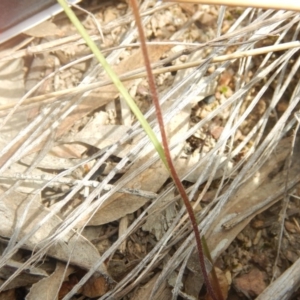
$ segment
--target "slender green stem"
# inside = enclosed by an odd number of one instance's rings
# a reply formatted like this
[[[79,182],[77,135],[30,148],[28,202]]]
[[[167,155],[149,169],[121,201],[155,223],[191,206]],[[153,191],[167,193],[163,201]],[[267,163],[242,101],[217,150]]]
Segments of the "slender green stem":
[[[177,187],[177,188],[183,199],[189,215],[195,235],[201,268],[208,291],[213,300],[217,300],[215,293],[209,281],[205,267],[203,251],[198,227],[193,210],[183,186],[177,174],[171,158],[166,135],[160,106],[152,72],[146,46],[145,39],[139,14],[136,0],[131,0],[138,27],[143,52],[151,91],[153,95],[153,101],[155,105],[157,117],[162,137],[164,150],[156,137],[152,129],[122,83],[106,61],[101,52],[89,36],[84,28],[65,0],[57,0],[59,4],[60,4],[71,21],[105,70],[110,78],[133,112],[150,139],[164,164],[169,171]]]
[[[161,159],[166,166],[168,166],[164,152],[162,147],[155,134],[147,121],[124,86],[110,66],[103,55],[94,42],[90,37],[74,13],[69,7],[65,0],[57,0],[62,7],[69,18],[96,57],[99,62],[103,67],[111,79],[115,86],[119,91],[138,120],[153,144]]]

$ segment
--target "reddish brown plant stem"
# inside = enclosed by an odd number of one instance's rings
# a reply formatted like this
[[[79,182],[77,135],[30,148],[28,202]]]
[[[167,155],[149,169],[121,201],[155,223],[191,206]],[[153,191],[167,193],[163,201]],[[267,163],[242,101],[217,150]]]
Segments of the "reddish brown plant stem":
[[[154,77],[151,68],[143,29],[136,0],[131,0],[131,4],[135,18],[138,30],[146,69],[149,83],[149,87],[152,94],[153,102],[155,106],[157,119],[158,121],[162,138],[162,142],[166,158],[171,175],[182,198],[185,204],[192,226],[195,236],[199,257],[199,261],[205,284],[206,284],[207,290],[212,299],[218,300],[213,289],[208,277],[207,270],[206,272],[204,257],[202,244],[200,239],[200,235],[198,227],[194,213],[184,188],[178,176],[172,161],[167,140],[162,114],[158,98],[157,90],[155,84]],[[221,299],[219,295],[219,300],[223,300],[221,295]]]

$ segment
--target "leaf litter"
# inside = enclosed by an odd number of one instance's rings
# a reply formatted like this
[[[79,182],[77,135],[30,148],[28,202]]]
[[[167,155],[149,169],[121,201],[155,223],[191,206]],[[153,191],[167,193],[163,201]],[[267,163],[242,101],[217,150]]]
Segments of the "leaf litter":
[[[1,294],[22,289],[26,299],[36,299],[46,294],[55,299],[74,299],[76,293],[86,298],[114,299],[208,299],[201,287],[202,280],[195,253],[193,234],[182,203],[164,167],[141,129],[112,85],[64,16],[54,18],[51,35],[41,35],[42,29],[38,29],[29,47],[41,53],[35,56],[21,49],[7,55],[4,48],[0,61],[19,73],[25,80],[16,79],[19,85],[18,94],[13,94],[11,87],[1,94],[1,212],[3,223],[1,227],[1,271],[15,267],[14,273],[1,273]],[[148,40],[156,44],[149,46],[151,61],[159,67],[172,65],[179,69],[155,75],[173,159],[191,199],[201,231],[205,234],[225,297],[254,298],[263,293],[272,300],[272,277],[280,279],[287,273],[291,281],[296,275],[288,268],[298,263],[299,245],[299,165],[297,161],[299,138],[293,131],[296,121],[294,114],[299,108],[298,48],[213,63],[214,57],[298,40],[299,15],[292,12],[250,9],[222,8],[214,6],[187,4],[160,5],[152,1],[144,1],[140,7]],[[94,2],[87,9],[93,13],[101,29],[100,33],[92,18],[80,11],[81,20],[100,47],[106,51],[108,61],[119,75],[134,71],[139,77],[143,66],[141,51],[136,46],[136,32],[130,10],[125,2]],[[145,77],[123,81],[158,135],[158,129]],[[281,223],[285,225],[278,263],[274,266]],[[280,218],[281,199],[290,197],[286,215]],[[182,65],[204,58],[200,65],[181,70]],[[13,101],[20,107],[9,111],[4,106]],[[294,146],[294,152],[290,168],[286,162]],[[34,97],[40,97],[41,102],[33,102]],[[98,86],[86,88],[96,81]],[[65,43],[55,49],[54,44]]]

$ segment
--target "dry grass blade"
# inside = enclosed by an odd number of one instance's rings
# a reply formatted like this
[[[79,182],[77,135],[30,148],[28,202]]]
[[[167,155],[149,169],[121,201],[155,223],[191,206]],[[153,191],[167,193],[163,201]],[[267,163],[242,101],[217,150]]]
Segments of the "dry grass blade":
[[[52,265],[48,274],[59,272],[63,282],[75,270],[65,267],[69,264],[81,268],[80,274],[64,294],[63,299],[74,299],[75,293],[86,290],[97,272],[106,273],[108,286],[99,299],[139,299],[152,294],[152,299],[184,297],[198,298],[202,287],[194,288],[201,279],[195,261],[195,242],[180,198],[152,147],[133,117],[126,115],[119,101],[117,92],[111,87],[100,66],[93,61],[77,35],[67,26],[67,34],[49,41],[44,40],[13,53],[14,60],[1,55],[0,62],[12,66],[15,62],[24,60],[29,73],[28,49],[39,55],[54,58],[54,64],[43,70],[45,76],[28,89],[21,85],[16,90],[19,94],[10,93],[0,102],[2,128],[0,135],[1,217],[10,228],[3,227],[0,233],[2,249],[0,264],[4,269],[13,264],[19,266],[14,274],[10,274],[0,288],[4,290],[16,282],[16,276],[23,276],[29,265],[44,268],[43,257]],[[147,36],[157,51],[152,50],[152,65],[159,89],[161,105],[173,161],[185,186],[195,211],[199,228],[205,235],[214,260],[234,277],[228,296],[236,296],[235,290],[241,287],[236,279],[244,278],[246,271],[259,265],[269,280],[272,276],[274,239],[269,238],[271,227],[267,221],[271,218],[277,224],[275,212],[283,196],[286,177],[285,159],[290,155],[291,135],[296,124],[294,113],[299,110],[300,95],[299,78],[299,14],[289,11],[280,11],[180,4],[160,4],[148,0],[142,2],[142,14]],[[127,85],[154,130],[158,134],[157,126],[139,51],[127,46],[136,44],[136,29],[131,23],[132,17],[126,3],[101,5],[92,12],[100,22],[104,37],[93,36],[107,51],[107,59]],[[282,245],[288,250],[280,253],[277,268],[281,276],[277,280],[287,285],[286,274],[293,273],[299,261],[294,256],[299,219],[299,206],[296,199],[299,195],[299,164],[296,159],[291,166],[287,188],[292,197],[284,220],[285,228]],[[79,248],[75,250],[76,241],[92,254],[89,261],[80,264]],[[82,22],[93,33],[97,30],[87,16]],[[273,296],[278,283],[269,286],[265,293]],[[36,282],[46,277],[42,271],[39,276],[32,276]],[[256,251],[266,258],[267,262],[256,259]],[[242,238],[247,232],[251,233],[247,244]],[[128,225],[117,235],[120,223]],[[255,245],[253,234],[262,236]],[[63,261],[64,265],[55,266],[57,260]],[[241,293],[250,295],[244,286]],[[19,64],[17,70],[24,70],[24,65]],[[35,213],[34,207],[39,208],[40,214]],[[257,229],[255,223],[264,224]],[[7,117],[8,108],[12,113]]]
[[[200,0],[180,0],[180,2],[185,3],[185,2],[192,3],[204,4],[215,5],[222,5],[238,7],[251,7],[267,9],[280,9],[291,10],[300,11],[300,7],[299,4],[292,0],[285,1],[284,4],[282,1],[278,0],[267,0],[263,2],[256,0],[250,2],[246,1],[234,0],[234,1],[212,0],[208,0],[204,1]],[[176,0],[171,0],[170,2],[174,1],[175,2],[179,2]]]

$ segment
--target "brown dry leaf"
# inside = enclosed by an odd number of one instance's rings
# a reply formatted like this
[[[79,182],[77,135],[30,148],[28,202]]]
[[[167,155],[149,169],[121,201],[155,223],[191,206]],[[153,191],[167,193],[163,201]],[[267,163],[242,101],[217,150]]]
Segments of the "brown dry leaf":
[[[134,212],[144,205],[148,200],[144,198],[132,195],[115,194],[107,201],[104,204],[94,215],[88,225],[93,226],[105,224],[111,222],[120,218],[126,215]],[[169,176],[168,172],[165,167],[161,162],[157,162],[152,166],[130,182],[126,187],[133,188],[155,192],[157,191]],[[132,168],[134,173],[135,169]],[[86,222],[84,219],[82,222]]]
[[[88,147],[84,145],[73,143],[75,144],[66,144],[58,146],[53,147],[51,150],[51,154],[58,157],[67,159],[74,158],[81,158],[82,154],[87,151]]]
[[[48,36],[55,36],[53,35],[61,36],[63,35],[63,31],[57,27],[57,25],[48,20],[44,22],[35,26],[35,27],[29,29],[23,32],[25,34],[33,37],[37,37],[42,38]]]
[[[285,226],[286,230],[290,232],[291,233],[295,233],[299,232],[299,231],[296,225],[293,223],[289,221],[285,221]]]
[[[82,270],[79,270],[79,271],[72,273],[67,277],[67,280],[63,282],[60,288],[58,295],[58,299],[60,300],[64,298],[73,288],[80,280],[81,277],[82,279],[83,274]],[[82,287],[78,290],[78,294],[80,294],[82,291]]]
[[[41,222],[41,221],[51,212],[31,196],[25,196],[16,192],[13,192],[8,195],[3,196],[0,203],[0,219],[3,220],[2,225],[0,228],[0,236],[8,240],[13,234],[15,228],[24,212],[28,209],[28,213],[17,240],[22,238]],[[47,250],[47,255],[48,255],[63,261],[70,261],[70,263],[88,270],[101,258],[96,248],[86,239],[74,231],[72,230],[62,238],[56,241],[54,245]],[[62,221],[58,216],[54,215],[31,236],[28,238],[23,247],[36,252],[41,248],[45,240],[49,238]],[[107,274],[106,268],[103,264],[99,269],[99,272]]]
[[[55,300],[56,299],[61,286],[64,279],[70,275],[74,270],[72,267],[68,267],[68,268],[65,274],[66,265],[62,263],[58,262],[57,263],[56,268],[54,272],[48,277],[39,281],[39,282],[33,285],[25,299],[28,300],[38,300],[44,298],[51,299]]]
[[[108,291],[109,287],[109,286],[105,277],[101,276],[97,276],[95,274],[93,277],[89,278],[89,279],[84,285],[82,288],[82,294],[87,297],[93,298],[102,296],[103,295]]]
[[[249,272],[249,273],[241,275],[233,280],[233,284],[235,288],[247,297],[252,298],[257,296],[262,293],[267,286],[264,280],[267,278],[266,273],[261,271],[258,269],[254,269]]]
[[[94,115],[91,121],[81,130],[73,137],[73,136],[65,138],[61,143],[72,143],[70,144],[63,144],[52,148],[51,153],[58,157],[65,158],[80,158],[83,152],[85,152],[89,147],[75,142],[85,143],[87,145],[92,145],[97,147],[97,143],[102,142],[102,137],[106,134],[98,135],[102,132],[102,128],[98,128],[108,123],[108,113],[101,111]],[[98,147],[102,149],[102,146]]]
[[[135,211],[145,204],[148,200],[144,199],[144,198],[132,195],[115,194],[111,197],[104,204],[94,215],[89,224],[93,226],[107,223],[118,219],[126,215]],[[169,174],[163,163],[159,160],[146,170],[139,174],[136,174],[129,184],[125,185],[128,188],[139,189],[152,192],[157,192],[168,178]],[[187,129],[191,106],[193,104],[189,104],[172,119],[166,127],[167,136],[170,143],[177,141]],[[134,174],[138,168],[152,158],[155,152],[151,144],[140,153],[139,157],[127,172],[127,176]],[[180,144],[173,150],[171,154],[175,159],[182,149],[182,145]],[[172,101],[168,100],[161,109],[167,110],[170,105],[172,105]]]
[[[15,289],[10,289],[12,290],[8,290],[6,291],[0,292],[0,300],[17,300],[17,296],[16,291]]]
[[[125,187],[153,192],[157,192],[162,186],[169,176],[169,174],[161,161],[158,161],[146,170],[139,174],[136,174],[136,170],[142,165],[150,160],[153,156],[155,152],[151,144],[141,152],[135,162],[126,173],[127,178],[132,177],[133,178]],[[118,219],[126,215],[135,211],[144,205],[148,201],[141,197],[130,195],[115,194],[107,200],[93,216],[89,223],[92,226],[104,224]],[[188,129],[191,109],[194,103],[190,102],[177,115],[176,114],[166,126],[166,132],[168,141],[170,145],[174,143],[176,146],[172,151],[171,155],[179,175],[185,174],[188,169],[186,161],[181,159],[180,154],[184,145],[177,142]],[[163,112],[169,111],[173,104],[173,99],[170,99],[164,103],[161,108]],[[181,76],[185,76],[180,74],[175,80],[180,80]],[[181,93],[178,91],[173,97],[176,97]],[[131,144],[136,144],[135,138]],[[210,85],[207,89],[211,89]]]
[[[63,297],[69,293],[76,284],[75,282],[65,281],[62,285],[59,291],[58,298],[59,300],[62,299],[63,299]]]

